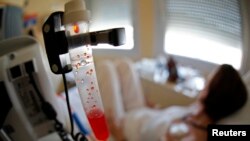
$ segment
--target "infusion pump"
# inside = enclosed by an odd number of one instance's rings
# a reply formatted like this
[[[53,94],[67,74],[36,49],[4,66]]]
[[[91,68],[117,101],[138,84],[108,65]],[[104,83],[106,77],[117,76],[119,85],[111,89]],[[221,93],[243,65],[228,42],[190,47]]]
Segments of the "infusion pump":
[[[59,109],[60,109],[55,95],[55,91],[45,68],[45,62],[42,58],[42,53],[40,44],[36,40],[31,37],[18,37],[16,38],[8,39],[0,42],[0,109],[1,116],[0,127],[1,130],[0,135],[0,139],[6,140],[17,141],[37,141],[42,138],[55,132],[53,121],[49,120],[41,110],[41,101],[34,88],[31,84],[28,72],[32,72],[35,82],[38,88],[42,95],[56,110],[58,119],[62,119]]]

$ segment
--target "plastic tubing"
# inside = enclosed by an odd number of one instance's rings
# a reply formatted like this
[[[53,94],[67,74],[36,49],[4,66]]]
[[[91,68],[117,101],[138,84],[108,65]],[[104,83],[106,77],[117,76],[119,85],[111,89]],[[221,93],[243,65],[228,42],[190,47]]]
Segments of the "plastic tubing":
[[[109,137],[109,133],[107,125],[101,98],[98,84],[96,74],[93,58],[91,46],[82,44],[84,45],[72,48],[69,48],[69,54],[71,63],[73,70],[74,75],[77,88],[80,95],[83,106],[85,112],[90,125],[95,136],[98,140],[106,141]],[[88,25],[85,23],[76,23],[78,24],[67,25],[66,29],[67,33],[67,36],[72,36],[87,32],[87,29],[86,31]],[[71,44],[74,45],[74,41],[70,40]]]

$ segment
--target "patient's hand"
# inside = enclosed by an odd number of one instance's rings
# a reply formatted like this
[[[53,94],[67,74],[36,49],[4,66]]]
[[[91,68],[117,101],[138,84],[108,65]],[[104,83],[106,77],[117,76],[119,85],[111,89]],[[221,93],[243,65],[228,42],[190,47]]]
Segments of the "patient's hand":
[[[187,123],[180,120],[175,120],[170,126],[167,133],[165,137],[166,141],[180,141],[178,140],[187,141],[206,141],[207,137],[207,132],[205,131],[190,125],[191,124],[187,124]]]
[[[159,104],[157,104],[153,102],[146,98],[145,99],[147,108],[148,107],[154,109],[160,109],[161,107],[161,105]]]

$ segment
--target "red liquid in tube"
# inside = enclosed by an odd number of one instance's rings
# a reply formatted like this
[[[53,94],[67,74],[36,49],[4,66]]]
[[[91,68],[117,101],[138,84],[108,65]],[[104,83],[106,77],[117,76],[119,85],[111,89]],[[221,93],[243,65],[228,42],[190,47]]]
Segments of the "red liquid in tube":
[[[98,108],[94,108],[92,109],[87,113],[87,117],[89,121],[91,127],[97,139],[101,141],[106,141],[108,138],[109,137],[109,133],[105,117],[104,113],[99,109]]]
[[[88,45],[83,45],[81,46],[69,48],[69,52],[71,64],[72,67],[74,72],[75,80],[82,103],[83,103],[84,109],[90,125],[95,136],[98,141],[107,141],[109,136],[109,131],[107,125],[106,119],[104,114],[103,107],[100,97],[98,84],[96,76],[95,69],[92,52],[92,48]],[[66,28],[68,32],[67,36],[74,36],[84,32],[88,27],[88,23],[82,22],[84,23],[78,23],[71,25],[66,26]],[[74,45],[74,40],[70,40],[71,41]]]

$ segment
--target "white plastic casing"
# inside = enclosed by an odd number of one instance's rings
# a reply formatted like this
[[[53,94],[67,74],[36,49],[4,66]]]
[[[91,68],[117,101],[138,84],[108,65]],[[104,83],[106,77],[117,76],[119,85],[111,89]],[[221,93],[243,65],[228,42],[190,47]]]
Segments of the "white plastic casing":
[[[86,8],[85,1],[83,0],[72,0],[65,4],[64,20],[63,21],[64,25],[77,23],[78,22],[89,22],[90,18],[90,10],[89,12]]]

